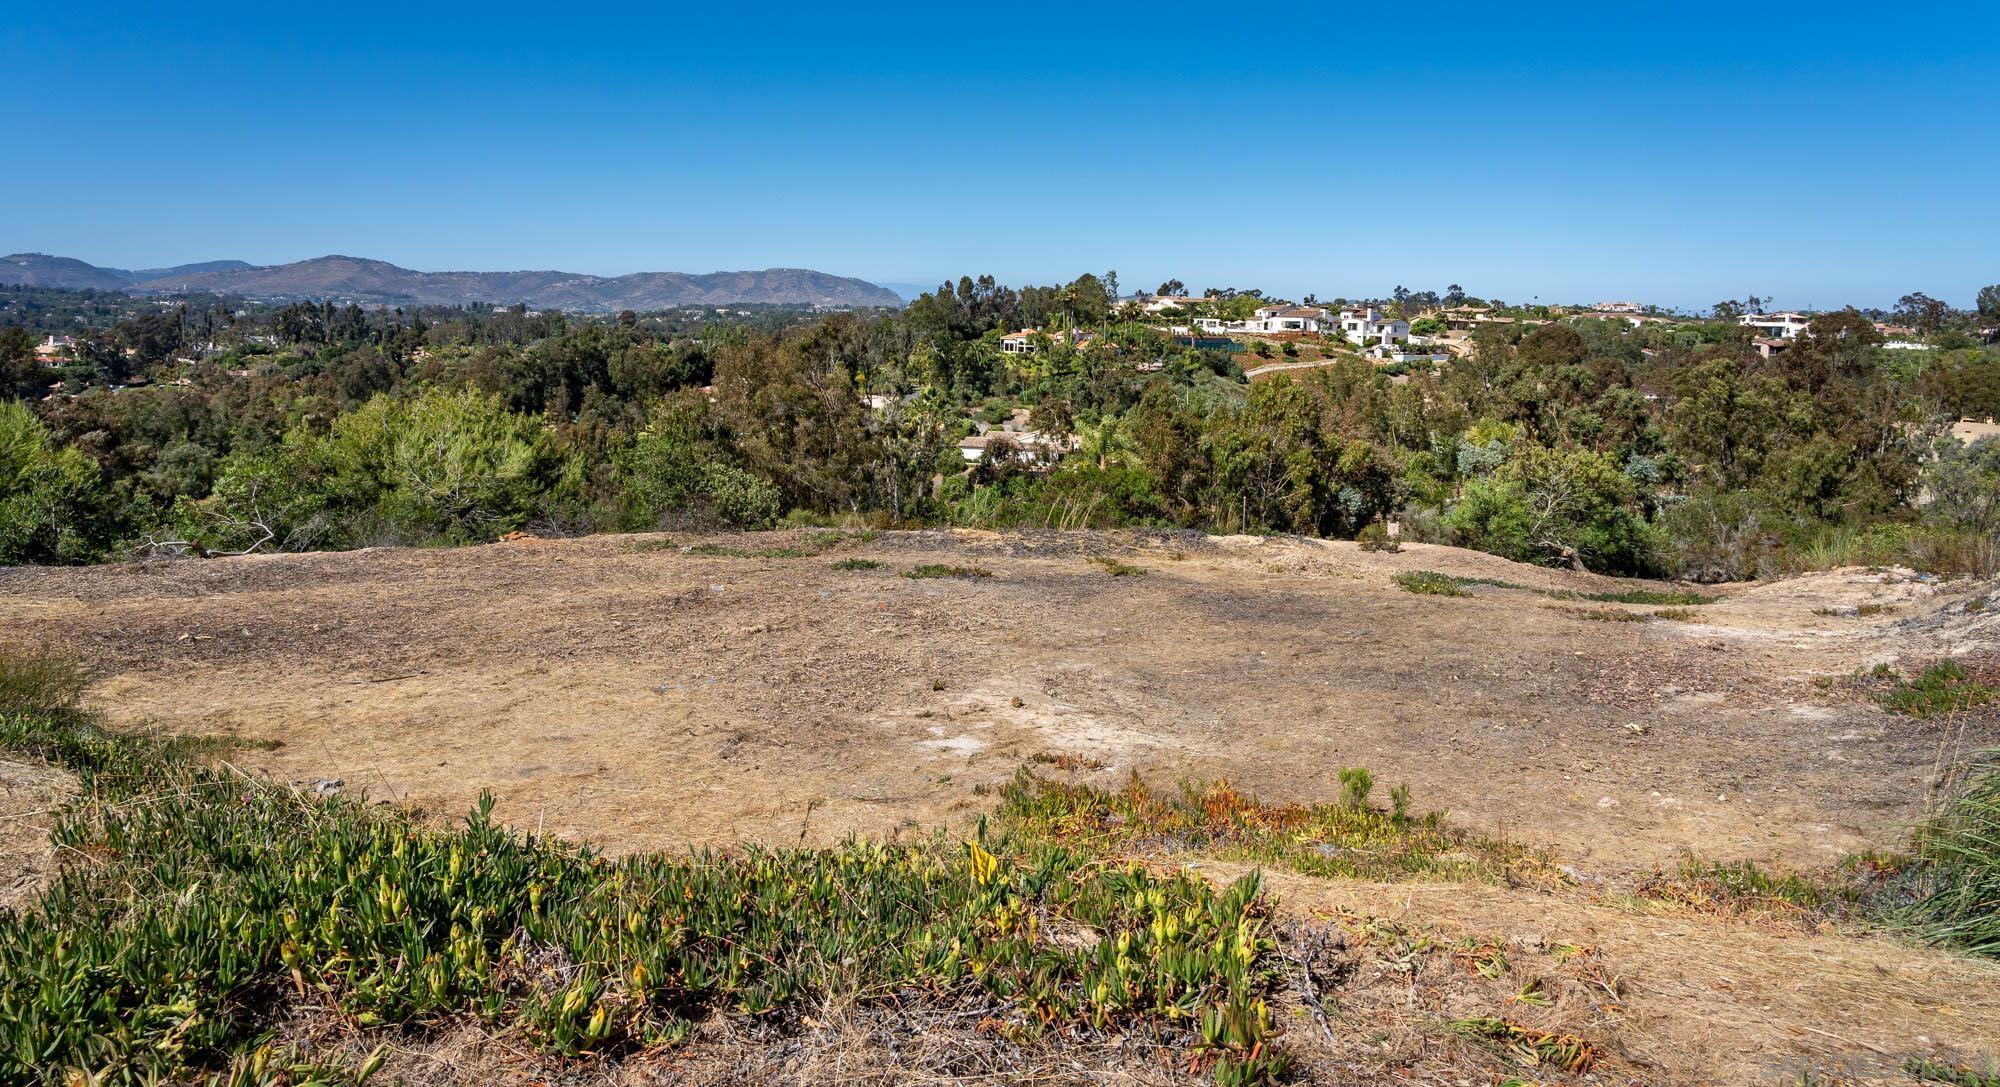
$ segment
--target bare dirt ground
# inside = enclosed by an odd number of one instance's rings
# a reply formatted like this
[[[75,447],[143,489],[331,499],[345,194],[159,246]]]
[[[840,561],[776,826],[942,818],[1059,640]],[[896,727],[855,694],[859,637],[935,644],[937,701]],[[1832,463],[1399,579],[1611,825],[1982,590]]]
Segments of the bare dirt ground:
[[[91,698],[122,724],[244,739],[234,762],[288,783],[338,778],[347,789],[454,817],[490,788],[503,818],[619,851],[754,840],[784,844],[962,828],[992,805],[992,792],[1037,755],[1077,755],[1103,766],[1076,776],[1096,783],[1224,777],[1269,801],[1335,797],[1341,767],[1364,766],[1467,827],[1553,847],[1581,880],[1566,892],[1273,880],[1288,910],[1310,918],[1336,908],[1425,917],[1436,926],[1595,944],[1634,985],[1614,1022],[1597,1013],[1573,1025],[1615,1040],[1641,1082],[1760,1082],[1769,1060],[1885,1060],[1902,1053],[2000,1054],[2000,969],[1874,935],[1781,932],[1723,917],[1649,915],[1601,892],[1693,849],[1704,857],[1813,865],[1902,842],[1943,765],[2000,737],[1994,713],[1927,722],[1892,716],[1836,678],[1883,661],[1902,667],[2000,649],[2000,602],[1991,585],[1932,582],[1901,571],[1846,571],[1723,589],[1691,619],[1608,622],[1591,615],[1663,608],[1550,599],[1546,591],[1600,591],[1636,585],[1423,544],[1385,555],[1330,541],[1169,535],[916,533],[852,539],[816,557],[760,558],[694,553],[654,536],[533,540],[448,551],[400,550],[0,571],[0,628],[6,639],[69,646],[97,669]],[[1529,588],[1473,586],[1466,597],[1412,595],[1391,579],[1413,569],[1506,580]],[[902,575],[923,562],[978,567],[991,576],[917,580]],[[797,543],[789,533],[707,539],[746,551]],[[1114,576],[1091,556],[1115,556],[1145,575]],[[878,561],[877,569],[833,569],[845,557]]]
[[[1919,660],[2000,642],[2000,609],[1962,614],[1975,590],[1860,570],[1735,589],[1692,622],[1594,622],[1578,612],[1660,610],[1551,600],[1530,592],[1481,586],[1460,599],[1410,594],[1390,581],[1397,570],[1432,569],[1553,589],[1616,589],[1609,579],[1526,567],[1474,552],[1414,545],[1393,556],[1315,540],[893,533],[810,558],[761,559],[681,553],[635,536],[511,543],[450,551],[397,550],[0,572],[0,625],[14,638],[70,646],[99,670],[92,697],[123,722],[283,745],[241,753],[242,765],[296,783],[322,778],[454,816],[491,788],[505,817],[621,850],[756,839],[782,843],[933,828],[987,808],[978,787],[1002,784],[1035,753],[1074,753],[1104,762],[1094,779],[1224,777],[1272,801],[1336,796],[1338,768],[1362,765],[1476,828],[1555,845],[1586,868],[1631,868],[1668,861],[1685,845],[1711,856],[1816,861],[1896,841],[1919,810],[1943,747],[1993,740],[1887,715],[1866,700],[1810,682],[1885,660]],[[900,575],[918,563],[977,564],[990,578],[915,580]],[[1085,554],[1118,554],[1149,573],[1115,578]],[[751,549],[788,543],[775,535],[720,540]],[[877,570],[831,570],[840,557],[873,558]],[[1820,615],[1874,603],[1880,615]]]

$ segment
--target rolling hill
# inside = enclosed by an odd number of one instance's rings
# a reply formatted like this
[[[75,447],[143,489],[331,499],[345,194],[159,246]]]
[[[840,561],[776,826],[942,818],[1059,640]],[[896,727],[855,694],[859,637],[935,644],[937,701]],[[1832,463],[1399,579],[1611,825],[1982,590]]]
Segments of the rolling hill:
[[[136,272],[94,266],[73,258],[27,253],[0,258],[0,282],[75,289],[92,288],[150,294],[209,292],[269,300],[308,299],[393,304],[523,303],[537,307],[589,312],[657,309],[691,305],[780,304],[837,308],[902,305],[896,292],[858,279],[804,269],[785,268],[700,274],[653,272],[607,277],[559,271],[475,272],[421,272],[373,259],[334,255],[281,265],[258,266],[239,261],[218,261]]]

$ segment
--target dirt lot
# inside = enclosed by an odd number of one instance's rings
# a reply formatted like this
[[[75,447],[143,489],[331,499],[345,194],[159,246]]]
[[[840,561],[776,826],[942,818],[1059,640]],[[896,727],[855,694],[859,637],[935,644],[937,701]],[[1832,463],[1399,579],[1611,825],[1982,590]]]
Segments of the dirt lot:
[[[1614,623],[1589,616],[1663,608],[1551,599],[1547,591],[1604,591],[1622,583],[1433,546],[1369,555],[1346,543],[1169,535],[921,533],[847,540],[822,555],[762,558],[694,553],[654,536],[516,542],[450,551],[397,550],[0,572],[0,628],[6,639],[69,645],[98,669],[91,698],[125,724],[246,739],[238,765],[289,782],[340,779],[346,789],[455,817],[489,788],[506,819],[621,850],[758,840],[785,844],[966,826],[1034,755],[1073,754],[1102,764],[1087,781],[1225,777],[1270,801],[1332,798],[1340,767],[1364,766],[1470,827],[1553,847],[1581,881],[1574,892],[1281,884],[1291,908],[1423,915],[1440,925],[1602,944],[1635,973],[1623,1045],[1637,1062],[1676,1072],[1653,1082],[1751,1082],[1778,1061],[1928,1052],[2000,1054],[2000,970],[1877,937],[1776,935],[1729,920],[1635,914],[1597,892],[1693,849],[1706,857],[1817,865],[1901,841],[1941,767],[1961,751],[2000,740],[1995,714],[1929,723],[1891,716],[1832,676],[2000,649],[2000,606],[1966,609],[1994,588],[1861,569],[1728,589],[1689,618]],[[1467,597],[1416,596],[1391,580],[1410,569],[1506,580],[1529,588],[1474,586]],[[980,567],[991,576],[913,580],[903,573],[925,562]],[[790,534],[705,540],[742,551],[797,544]],[[1117,577],[1090,557],[1114,556],[1146,573]],[[833,569],[848,557],[878,561],[877,569]]]
[[[2000,608],[1965,616],[1970,589],[1858,571],[1733,590],[1694,621],[1594,622],[1578,611],[1653,611],[1480,586],[1463,598],[1411,595],[1390,581],[1396,570],[1433,569],[1554,589],[1604,590],[1610,580],[1520,566],[1481,554],[1421,545],[1374,556],[1343,543],[1237,538],[906,533],[846,544],[820,557],[763,559],[681,553],[645,536],[522,542],[451,551],[399,550],[0,572],[0,625],[16,638],[71,645],[101,670],[92,695],[124,722],[282,744],[241,754],[245,766],[293,782],[340,778],[350,788],[456,815],[488,788],[512,820],[626,849],[757,839],[786,843],[931,828],[985,809],[980,787],[1001,784],[1035,753],[1071,753],[1102,761],[1097,780],[1223,776],[1272,800],[1335,796],[1339,767],[1362,766],[1476,827],[1558,846],[1582,867],[1624,869],[1668,861],[1684,844],[1712,856],[1819,860],[1901,839],[1946,746],[1996,738],[1950,735],[1810,681],[1883,660],[1920,659],[2000,641]],[[991,577],[914,580],[900,575],[918,563],[977,564]],[[1117,554],[1148,573],[1114,577],[1085,554]],[[789,542],[771,535],[720,540],[751,549]],[[877,570],[831,570],[843,556],[881,561]],[[1872,616],[1814,613],[1883,604]]]

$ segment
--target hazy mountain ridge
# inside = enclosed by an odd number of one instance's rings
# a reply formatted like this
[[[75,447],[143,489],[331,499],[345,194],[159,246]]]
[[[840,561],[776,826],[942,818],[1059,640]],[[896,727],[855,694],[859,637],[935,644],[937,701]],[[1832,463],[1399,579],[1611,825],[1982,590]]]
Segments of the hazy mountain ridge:
[[[257,298],[304,298],[391,303],[461,304],[482,302],[584,311],[646,310],[691,305],[775,304],[835,307],[900,306],[904,300],[895,292],[862,280],[805,269],[785,268],[700,274],[653,272],[607,277],[553,270],[498,272],[419,272],[374,259],[334,255],[274,266],[257,266],[238,261],[217,261],[136,272],[96,266],[71,258],[28,252],[0,258],[0,282],[75,289],[128,290],[139,293],[211,292]]]

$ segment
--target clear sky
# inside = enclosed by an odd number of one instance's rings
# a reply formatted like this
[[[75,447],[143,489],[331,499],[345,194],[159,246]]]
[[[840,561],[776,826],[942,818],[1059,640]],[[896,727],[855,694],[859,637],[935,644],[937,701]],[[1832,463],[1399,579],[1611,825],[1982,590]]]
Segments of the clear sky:
[[[1166,279],[1335,298],[1460,285],[1507,301],[1632,298],[1691,308],[1755,292],[1786,306],[1884,305],[1915,289],[1963,306],[2000,271],[2000,5],[1747,4],[1379,6],[925,4],[875,6],[712,3],[693,8],[564,6],[48,4],[12,0],[0,22],[8,164],[0,169],[0,252],[39,250],[127,268],[227,258],[274,264],[338,251],[426,270],[550,268],[605,274],[800,266],[899,284],[990,272],[1011,283],[1050,282],[1114,268],[1127,291]]]

